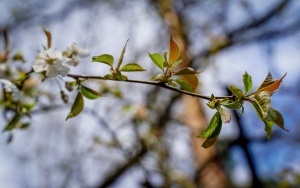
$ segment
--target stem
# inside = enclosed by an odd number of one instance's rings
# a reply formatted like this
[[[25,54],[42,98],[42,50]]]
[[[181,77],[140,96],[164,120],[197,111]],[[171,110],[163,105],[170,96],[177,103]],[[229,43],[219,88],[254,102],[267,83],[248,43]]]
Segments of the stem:
[[[210,100],[211,98],[210,96],[206,96],[195,93],[190,92],[182,90],[169,86],[164,83],[158,82],[145,81],[139,80],[134,80],[128,79],[126,80],[109,80],[111,81],[115,81],[126,82],[143,84],[156,86],[170,90],[180,93],[203,99]],[[66,76],[76,79],[82,78],[85,79],[92,79],[101,80],[105,80],[104,77],[98,76],[87,76],[81,75],[69,74]],[[229,99],[233,98],[233,96],[217,96],[216,99]]]

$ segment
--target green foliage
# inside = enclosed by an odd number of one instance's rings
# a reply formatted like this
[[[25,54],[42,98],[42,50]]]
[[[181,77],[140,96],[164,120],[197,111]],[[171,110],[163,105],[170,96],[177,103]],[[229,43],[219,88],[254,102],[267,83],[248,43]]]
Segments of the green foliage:
[[[246,71],[245,74],[243,76],[243,80],[245,91],[245,93],[248,93],[252,88],[252,78]]]
[[[162,70],[163,70],[164,66],[163,68],[164,61],[163,57],[158,53],[150,54],[149,52],[149,56],[156,66]]]
[[[147,71],[139,65],[135,63],[131,63],[124,65],[120,70],[120,71],[127,72],[142,71]]]
[[[219,135],[221,131],[222,125],[222,121],[221,116],[219,112],[216,112],[215,114],[210,121],[209,125],[208,125],[207,129],[206,129],[200,133],[197,137],[202,138],[206,138],[206,140],[202,145],[202,147],[206,148],[210,147],[216,142]]]
[[[93,100],[98,98],[102,95],[100,93],[90,88],[86,87],[82,85],[81,86],[81,92],[83,96],[89,99]]]
[[[110,66],[111,68],[113,65],[114,61],[114,57],[112,55],[108,54],[104,54],[97,56],[93,56],[92,58],[92,62],[98,62],[106,64]]]
[[[83,97],[81,92],[78,92],[73,104],[70,111],[67,116],[66,120],[67,120],[71,118],[75,117],[80,114],[81,110],[82,111],[84,106],[84,102]]]

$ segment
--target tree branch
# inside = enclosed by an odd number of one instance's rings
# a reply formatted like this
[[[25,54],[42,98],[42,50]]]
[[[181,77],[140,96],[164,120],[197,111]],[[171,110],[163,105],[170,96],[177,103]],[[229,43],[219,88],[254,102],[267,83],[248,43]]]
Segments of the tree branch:
[[[128,79],[126,80],[109,80],[112,81],[117,81],[126,82],[143,84],[156,86],[159,87],[174,91],[179,93],[188,95],[199,98],[207,100],[210,100],[211,98],[210,96],[206,96],[191,92],[186,91],[169,86],[162,82],[156,82],[137,80]],[[103,77],[99,76],[88,76],[80,75],[70,74],[66,76],[76,79],[89,79],[104,80],[108,80]],[[216,99],[229,99],[233,98],[233,96],[217,96]]]

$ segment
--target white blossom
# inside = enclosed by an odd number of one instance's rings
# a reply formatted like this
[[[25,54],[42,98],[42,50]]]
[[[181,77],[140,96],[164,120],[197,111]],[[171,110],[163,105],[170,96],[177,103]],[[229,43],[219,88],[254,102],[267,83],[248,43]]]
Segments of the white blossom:
[[[66,54],[71,55],[78,56],[82,58],[86,57],[90,55],[90,52],[86,49],[80,47],[75,43],[74,43],[69,47],[67,49]]]
[[[17,99],[21,98],[20,97],[20,92],[18,88],[17,88],[15,84],[13,84],[10,80],[4,79],[1,78],[0,81],[0,83],[2,83],[6,92],[10,92],[12,93],[14,98]]]
[[[69,73],[70,69],[70,66],[74,65],[74,63],[71,58],[64,57],[61,51],[56,51],[51,48],[44,50],[41,51],[36,59],[33,64],[33,70],[36,72],[41,72],[45,71],[47,77],[54,77],[58,75],[65,76]]]

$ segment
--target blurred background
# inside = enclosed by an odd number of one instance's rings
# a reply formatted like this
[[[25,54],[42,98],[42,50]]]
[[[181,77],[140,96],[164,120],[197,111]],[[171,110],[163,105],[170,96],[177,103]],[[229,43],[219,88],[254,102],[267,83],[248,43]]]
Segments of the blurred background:
[[[205,129],[214,111],[207,108],[206,101],[152,86],[108,81],[100,81],[91,83],[94,88],[102,92],[103,96],[95,101],[85,101],[85,109],[78,117],[65,121],[76,92],[70,93],[70,101],[67,106],[59,99],[59,90],[54,80],[48,79],[39,88],[51,93],[55,99],[42,98],[40,105],[35,108],[28,128],[24,130],[15,130],[11,133],[0,133],[0,187],[13,188],[47,187],[51,188],[112,187],[189,187],[300,187],[299,95],[300,71],[300,1],[295,0],[153,0],[0,0],[0,28],[8,27],[11,51],[21,51],[27,63],[22,64],[23,68],[29,71],[38,52],[47,43],[42,26],[52,33],[54,49],[63,50],[74,42],[91,51],[91,56],[83,61],[71,72],[84,75],[104,75],[109,71],[107,66],[91,62],[91,57],[105,53],[118,57],[127,39],[129,39],[124,62],[137,62],[147,69],[146,73],[125,74],[132,79],[148,80],[159,71],[150,60],[148,53],[167,52],[170,34],[180,47],[184,66],[189,66],[204,72],[199,75],[200,82],[198,92],[209,97],[213,92],[215,96],[228,95],[226,87],[233,84],[242,87],[242,76],[246,70],[252,77],[254,88],[259,85],[270,71],[275,79],[288,73],[279,91],[272,96],[272,106],[281,111],[285,119],[285,126],[290,133],[275,127],[271,139],[266,139],[263,122],[260,122],[251,106],[246,104],[244,113],[241,117],[232,112],[233,118],[231,124],[224,124],[220,137],[216,144],[208,149],[202,148],[203,139],[195,138],[201,130]],[[12,133],[13,139],[10,144],[5,143]],[[1,127],[6,126],[1,119]]]

